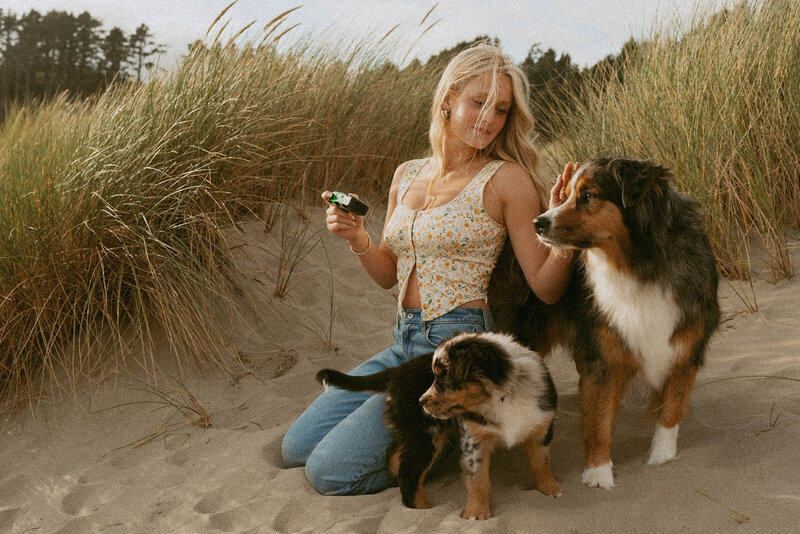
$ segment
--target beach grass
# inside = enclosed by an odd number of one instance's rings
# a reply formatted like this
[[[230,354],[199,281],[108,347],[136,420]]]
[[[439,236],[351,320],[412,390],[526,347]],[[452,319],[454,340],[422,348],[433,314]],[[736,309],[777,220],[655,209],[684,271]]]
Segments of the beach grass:
[[[620,71],[597,76],[567,107],[568,113],[552,110],[559,118],[555,127],[563,134],[557,145],[557,162],[566,157],[579,160],[599,155],[623,155],[652,159],[675,170],[676,186],[700,201],[705,213],[705,222],[721,273],[733,278],[747,278],[751,272],[751,247],[765,248],[773,281],[793,275],[785,233],[786,227],[800,225],[800,89],[800,3],[784,0],[769,0],[755,3],[743,2],[726,11],[712,14],[700,3],[690,24],[664,23],[630,49]]]
[[[237,46],[216,41],[195,47],[174,73],[141,85],[116,85],[88,102],[63,97],[43,104],[11,109],[0,131],[0,396],[8,405],[36,395],[49,379],[66,388],[100,368],[127,366],[131,359],[151,373],[155,363],[132,348],[150,345],[155,324],[163,332],[178,363],[225,369],[229,359],[219,318],[232,275],[223,234],[224,227],[247,216],[282,225],[286,217],[274,220],[275,213],[294,211],[302,222],[304,207],[317,202],[324,188],[354,190],[369,199],[385,194],[394,168],[403,159],[422,150],[435,73],[403,72],[389,64],[385,50],[357,42],[315,47],[307,39],[279,53],[273,37],[258,45]],[[288,288],[291,267],[308,248],[303,228],[280,230],[287,239],[278,243],[280,293]]]
[[[10,109],[0,130],[0,401],[4,409],[35,395],[52,382],[65,391],[99,369],[120,369],[133,363],[154,374],[153,329],[163,332],[178,364],[226,370],[232,361],[221,321],[235,274],[223,232],[245,218],[257,218],[274,238],[276,298],[291,290],[293,269],[316,242],[308,227],[307,207],[320,204],[319,193],[327,188],[356,192],[371,203],[383,202],[397,164],[425,153],[431,96],[443,65],[394,66],[397,46],[386,40],[350,42],[301,39],[289,47],[276,46],[289,27],[284,13],[268,23],[259,42],[236,46],[213,27],[209,43],[195,46],[175,72],[142,84],[112,85],[105,93],[83,102],[63,96],[43,104]],[[595,82],[559,116],[562,136],[553,144],[548,158],[557,169],[564,161],[611,153],[650,158],[674,168],[678,187],[701,201],[721,272],[735,279],[749,275],[749,249],[755,241],[766,246],[775,279],[791,274],[783,228],[800,224],[800,108],[800,8],[793,2],[773,0],[756,7],[744,4],[714,22],[699,16],[691,27],[659,30],[635,49],[624,66],[624,83]],[[320,339],[332,348],[332,324],[337,312],[331,293],[330,325],[317,325]]]

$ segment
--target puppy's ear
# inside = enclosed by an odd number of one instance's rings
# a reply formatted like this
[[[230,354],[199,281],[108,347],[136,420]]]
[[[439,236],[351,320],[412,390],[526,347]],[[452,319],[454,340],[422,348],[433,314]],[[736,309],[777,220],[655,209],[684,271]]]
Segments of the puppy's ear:
[[[459,343],[449,348],[448,354],[449,366],[448,370],[453,386],[457,388],[461,387],[464,382],[468,377],[470,373],[472,364],[472,357],[470,351],[470,343]]]
[[[470,377],[474,382],[478,377],[489,380],[500,386],[508,376],[510,365],[508,354],[494,343],[479,339],[463,341],[450,349],[450,374],[458,388]]]

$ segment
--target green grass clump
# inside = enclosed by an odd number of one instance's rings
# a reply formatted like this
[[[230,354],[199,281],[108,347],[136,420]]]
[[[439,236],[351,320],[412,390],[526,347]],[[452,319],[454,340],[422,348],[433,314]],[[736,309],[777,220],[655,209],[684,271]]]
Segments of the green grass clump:
[[[195,47],[174,74],[142,85],[114,86],[90,102],[61,99],[35,107],[11,109],[0,132],[0,397],[9,404],[36,394],[47,377],[58,377],[58,384],[71,384],[103,363],[122,364],[136,342],[149,342],[154,324],[161,328],[180,362],[225,367],[225,352],[219,318],[229,271],[222,227],[246,215],[270,218],[265,206],[303,208],[326,188],[343,187],[369,197],[386,191],[396,164],[425,147],[428,108],[436,74],[422,69],[402,72],[387,64],[385,51],[362,44],[335,46],[335,54],[305,41],[281,53],[272,41],[240,47],[218,43]],[[137,362],[150,372],[154,362],[146,360]]]
[[[700,200],[706,215],[706,224],[721,272],[737,279],[750,276],[750,244],[753,239],[765,246],[774,280],[793,274],[784,231],[787,225],[800,226],[800,34],[800,3],[788,0],[767,0],[757,3],[740,3],[733,9],[709,16],[698,14],[687,28],[676,24],[668,29],[655,30],[649,39],[633,47],[619,77],[609,84],[600,79],[580,94],[572,112],[563,113],[557,127],[566,133],[557,145],[560,155],[578,160],[600,155],[623,155],[653,159],[674,169],[678,188]]]

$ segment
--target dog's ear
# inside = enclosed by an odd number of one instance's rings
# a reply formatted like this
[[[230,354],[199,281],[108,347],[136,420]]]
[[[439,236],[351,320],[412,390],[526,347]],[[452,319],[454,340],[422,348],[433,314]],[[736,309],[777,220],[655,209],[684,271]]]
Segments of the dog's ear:
[[[610,169],[616,178],[620,186],[622,199],[622,204],[625,209],[632,207],[651,197],[661,198],[666,192],[671,174],[669,170],[648,160],[644,160],[624,158],[616,158],[610,162]]]
[[[499,385],[507,378],[510,366],[508,355],[494,343],[480,339],[474,339],[455,344],[450,350],[450,376],[458,387],[472,375],[473,379],[478,376],[489,380]]]
[[[472,367],[473,356],[471,350],[471,342],[462,342],[451,346],[448,352],[449,367],[448,372],[454,387],[460,388],[469,375]]]
[[[640,229],[644,229],[648,227],[652,219],[657,215],[658,207],[666,197],[668,193],[669,181],[672,175],[669,170],[648,160],[644,160],[624,158],[616,158],[609,163],[610,170],[620,186],[622,206],[625,211],[633,215]]]

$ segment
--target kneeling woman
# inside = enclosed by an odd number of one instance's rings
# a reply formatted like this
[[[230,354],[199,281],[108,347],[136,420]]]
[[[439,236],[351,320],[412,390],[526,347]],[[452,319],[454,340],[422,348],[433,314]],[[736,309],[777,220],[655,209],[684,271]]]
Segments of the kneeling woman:
[[[542,301],[552,303],[559,299],[568,284],[570,256],[560,257],[539,243],[531,221],[543,211],[545,190],[536,174],[537,156],[530,136],[533,122],[528,106],[528,89],[525,77],[497,47],[483,44],[467,49],[453,58],[444,71],[435,93],[430,129],[431,157],[402,163],[395,172],[390,189],[383,238],[377,246],[370,238],[360,217],[331,206],[327,211],[327,229],[347,242],[369,276],[384,289],[400,284],[397,320],[393,333],[394,344],[349,372],[353,375],[367,375],[391,368],[430,351],[456,331],[476,332],[492,330],[492,320],[487,301],[487,289],[494,265],[508,235],[530,287]],[[307,478],[318,492],[330,495],[367,494],[387,488],[391,482],[384,453],[392,438],[383,418],[384,396],[350,392],[332,388],[316,399],[285,434],[282,450],[286,467],[305,466]],[[569,181],[574,167],[569,163],[550,193],[549,208],[563,203],[563,185]]]

